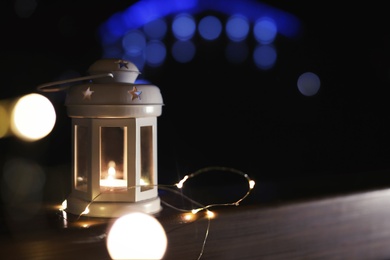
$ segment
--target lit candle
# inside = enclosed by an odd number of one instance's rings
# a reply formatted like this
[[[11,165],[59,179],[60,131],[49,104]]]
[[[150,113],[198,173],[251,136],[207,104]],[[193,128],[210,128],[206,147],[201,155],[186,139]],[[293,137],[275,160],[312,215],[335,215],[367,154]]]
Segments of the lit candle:
[[[117,173],[115,167],[115,162],[111,161],[107,164],[109,165],[107,177],[105,179],[101,179],[100,182],[100,186],[117,188],[116,187],[122,188],[127,186],[127,180],[121,179],[117,179],[116,177]],[[120,175],[119,171],[118,174]]]

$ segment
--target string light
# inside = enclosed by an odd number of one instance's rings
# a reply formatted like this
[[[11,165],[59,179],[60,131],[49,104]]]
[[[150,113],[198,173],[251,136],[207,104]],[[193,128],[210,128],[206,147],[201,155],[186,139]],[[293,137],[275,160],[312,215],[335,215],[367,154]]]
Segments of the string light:
[[[177,188],[181,189],[182,188],[185,181],[189,178],[187,174],[179,183],[175,184],[177,187]]]
[[[132,189],[143,186],[156,186],[161,189],[177,194],[194,205],[198,206],[197,208],[187,209],[177,207],[163,200],[161,202],[162,204],[175,210],[184,213],[181,217],[181,220],[185,223],[192,222],[200,218],[195,217],[196,214],[202,211],[205,211],[205,216],[208,221],[207,227],[205,233],[202,245],[198,259],[202,257],[208,236],[210,227],[210,220],[215,218],[216,214],[208,209],[219,206],[239,206],[242,201],[247,198],[255,186],[255,181],[251,179],[247,174],[239,170],[233,168],[227,167],[222,167],[216,166],[214,167],[209,167],[203,168],[191,174],[186,175],[178,182],[172,185],[156,184],[155,185],[149,184],[135,185],[131,187],[128,187],[128,189]],[[182,193],[182,190],[186,181],[193,178],[210,171],[220,171],[233,173],[243,177],[247,180],[248,184],[248,189],[244,195],[237,200],[233,202],[223,203],[219,203],[204,205],[194,200]],[[89,206],[102,194],[98,194],[86,207],[84,211],[80,213],[79,218],[83,215],[87,215],[89,212]],[[66,199],[60,208],[61,212],[66,210]]]
[[[89,209],[88,205],[85,209],[80,215],[87,215],[89,213]]]
[[[212,207],[221,206],[237,206],[248,196],[255,185],[255,181],[249,178],[249,176],[243,172],[239,170],[233,168],[225,167],[220,167],[216,166],[218,167],[209,167],[201,169],[189,175],[184,176],[184,178],[178,182],[175,186],[181,189],[183,185],[188,179],[193,178],[199,175],[213,170],[216,171],[225,171],[234,173],[243,176],[248,182],[248,190],[245,195],[236,201],[231,203],[210,204],[199,208],[193,209],[190,211],[194,214],[198,213],[198,212]]]

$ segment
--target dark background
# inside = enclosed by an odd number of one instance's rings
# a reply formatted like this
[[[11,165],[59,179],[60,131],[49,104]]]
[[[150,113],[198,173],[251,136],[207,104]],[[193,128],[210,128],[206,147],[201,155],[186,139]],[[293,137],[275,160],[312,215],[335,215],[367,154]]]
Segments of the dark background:
[[[390,184],[388,173],[390,167],[389,86],[390,23],[384,2],[374,1],[341,5],[326,1],[260,1],[297,16],[303,24],[301,36],[294,39],[278,36],[274,43],[278,50],[278,63],[269,71],[259,71],[250,60],[240,65],[226,63],[222,52],[223,40],[210,44],[197,42],[197,57],[192,63],[182,65],[169,58],[161,68],[144,68],[141,75],[161,89],[165,105],[162,116],[158,118],[159,170],[160,183],[172,183],[189,173],[208,166],[226,166],[241,170],[257,181],[258,199],[289,198],[296,196],[314,196],[319,194],[385,187]],[[92,63],[101,58],[102,50],[97,30],[111,15],[128,7],[133,1],[106,0],[100,1],[38,1],[35,11],[28,17],[19,17],[14,10],[15,0],[0,3],[0,100],[10,99],[36,91],[36,85],[56,80],[63,72],[70,71],[83,75]],[[42,140],[32,143],[25,143],[12,136],[0,139],[0,169],[11,158],[26,158],[47,167],[69,166],[71,162],[71,128],[64,104],[65,92],[46,94],[56,107],[57,121],[53,132]],[[311,70],[321,78],[321,90],[314,97],[305,97],[295,88],[298,75]]]

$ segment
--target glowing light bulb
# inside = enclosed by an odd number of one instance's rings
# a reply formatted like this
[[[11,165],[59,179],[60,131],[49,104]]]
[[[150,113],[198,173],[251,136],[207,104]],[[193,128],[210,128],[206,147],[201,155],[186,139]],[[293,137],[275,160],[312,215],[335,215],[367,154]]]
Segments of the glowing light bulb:
[[[26,141],[35,141],[41,139],[49,134],[52,130],[55,124],[56,119],[56,115],[55,110],[51,102],[45,97],[39,94],[32,93],[24,96],[17,100],[12,110],[11,117],[11,128],[13,133],[19,138]]]
[[[253,189],[255,185],[255,183],[252,179],[251,181],[250,179],[249,184],[250,189]]]
[[[180,189],[182,188],[185,181],[189,178],[187,174],[180,182],[175,185]]]
[[[196,209],[192,209],[191,212],[192,214],[196,214],[202,209],[200,208]]]
[[[215,217],[215,213],[211,211],[207,210],[207,212],[206,213],[208,218],[211,219]]]
[[[90,211],[88,205],[85,209],[80,215],[87,215],[89,212]]]
[[[61,205],[60,211],[61,210],[66,210],[67,208],[67,200],[64,200]]]
[[[190,213],[186,213],[182,215],[182,220],[186,222],[188,222],[194,220],[195,216],[194,218],[194,214]]]
[[[165,253],[167,245],[167,239],[165,231],[160,223],[152,216],[145,213],[137,212],[133,212],[120,217],[112,225],[108,232],[106,243],[108,251],[112,259],[162,259]]]

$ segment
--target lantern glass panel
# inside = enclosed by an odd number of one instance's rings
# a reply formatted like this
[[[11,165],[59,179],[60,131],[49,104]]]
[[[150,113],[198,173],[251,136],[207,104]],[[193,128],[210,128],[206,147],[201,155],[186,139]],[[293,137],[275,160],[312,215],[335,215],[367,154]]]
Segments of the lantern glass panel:
[[[127,191],[127,139],[127,127],[100,127],[100,188],[101,192],[120,191]]]
[[[153,182],[154,184],[153,175],[154,166],[153,163],[153,126],[142,126],[140,131],[141,135],[141,145],[140,149],[141,155],[141,178],[140,182],[141,188],[141,192],[148,190],[153,189]]]
[[[80,125],[75,125],[74,134],[75,135],[74,142],[75,142],[74,147],[74,153],[75,173],[74,171],[75,176],[74,180],[76,180],[74,184],[76,189],[82,191],[88,191],[88,163],[89,159],[88,154],[89,141],[88,134],[88,127]]]

